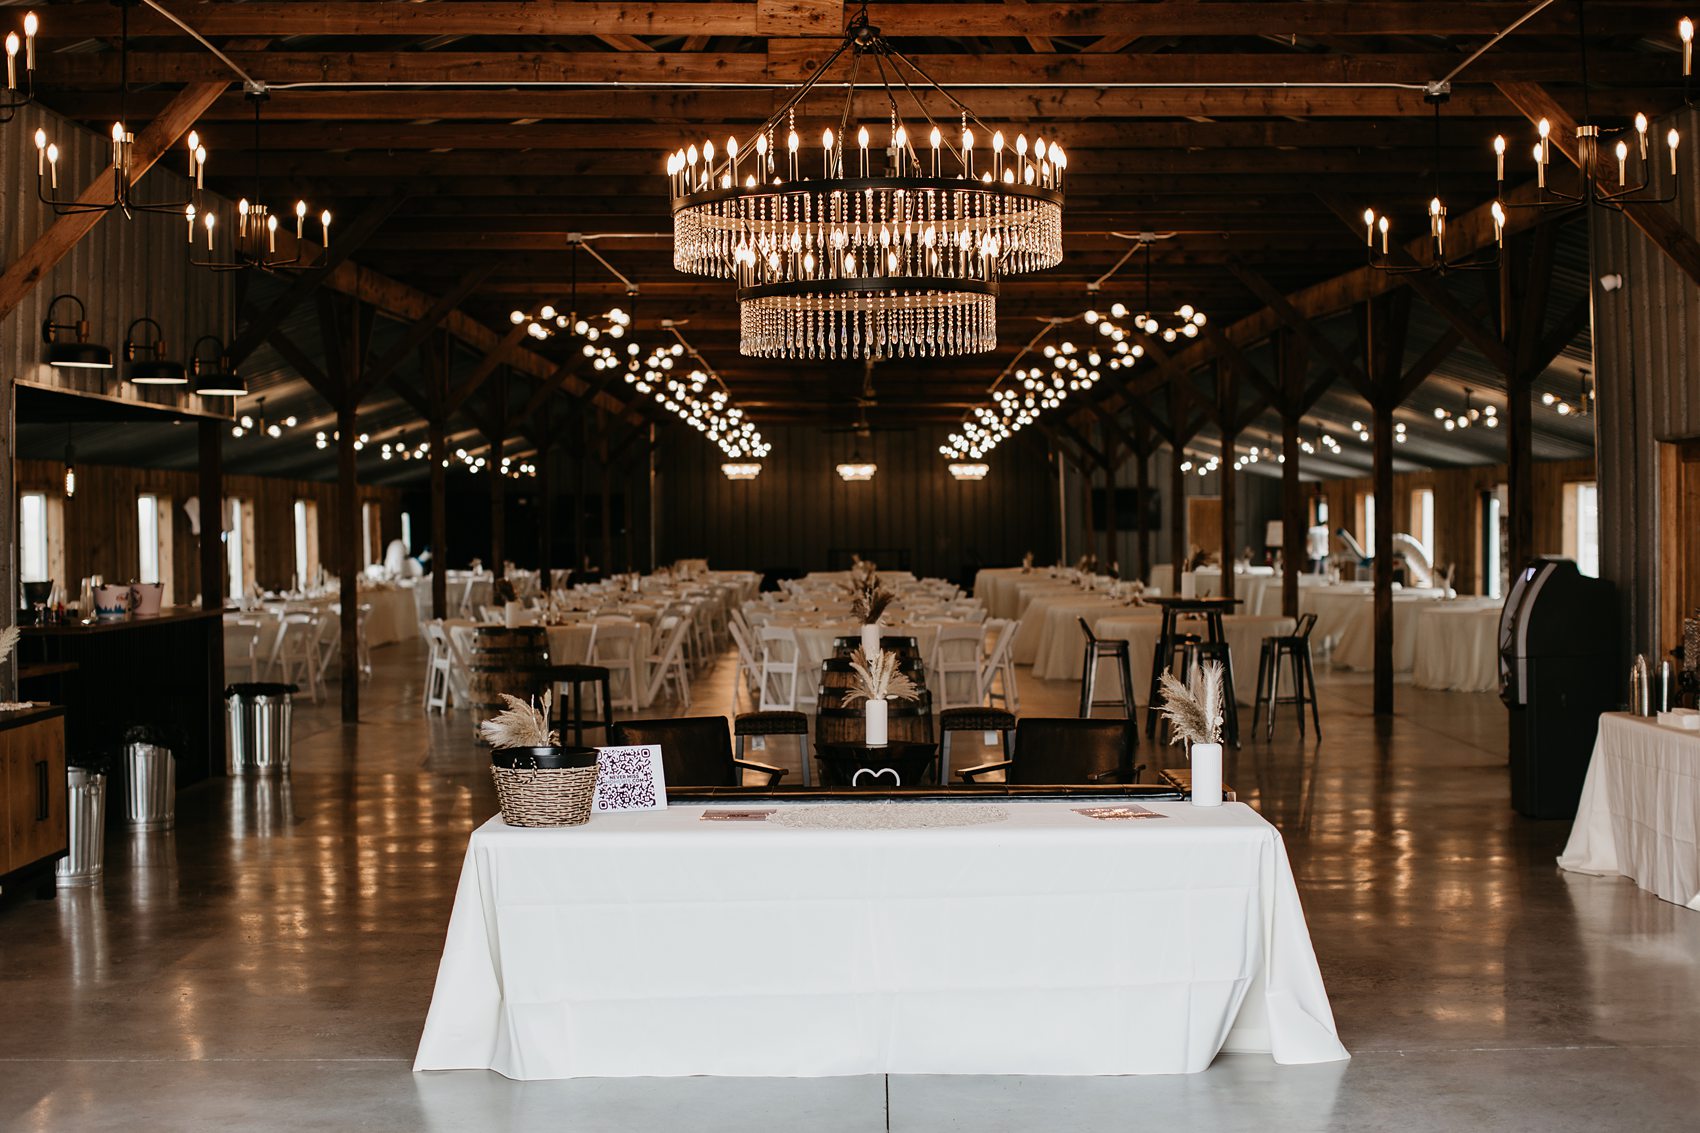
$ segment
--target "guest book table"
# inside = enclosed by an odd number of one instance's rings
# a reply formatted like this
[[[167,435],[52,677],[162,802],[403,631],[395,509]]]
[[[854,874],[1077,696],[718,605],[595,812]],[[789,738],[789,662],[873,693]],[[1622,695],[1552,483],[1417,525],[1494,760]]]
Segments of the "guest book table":
[[[1282,841],[1276,830],[1241,803],[1208,810],[1181,803],[1143,803],[1164,818],[1101,820],[1075,811],[1115,802],[1094,800],[933,804],[926,811],[978,812],[979,824],[899,829],[796,828],[776,820],[706,820],[702,806],[596,816],[582,828],[522,831],[494,818],[472,834],[415,1070],[492,1069],[516,1080],[592,1076],[825,1076],[882,1073],[1096,1075],[1201,1072],[1220,1050],[1270,1052],[1278,1063],[1313,1063],[1349,1057],[1338,1039]],[[831,804],[834,820],[886,821],[908,802]],[[707,811],[759,811],[768,805],[753,800]]]
[[[1627,714],[1613,713],[1600,717],[1599,729],[1570,838],[1557,864],[1570,871],[1628,877],[1663,899],[1700,911],[1700,733],[1682,731]]]

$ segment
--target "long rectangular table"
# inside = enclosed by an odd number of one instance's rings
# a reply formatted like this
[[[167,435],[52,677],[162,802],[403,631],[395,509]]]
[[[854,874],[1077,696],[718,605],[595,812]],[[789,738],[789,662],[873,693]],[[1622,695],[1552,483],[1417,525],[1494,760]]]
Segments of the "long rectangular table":
[[[492,1069],[514,1079],[644,1075],[819,1076],[889,1073],[1082,1075],[1197,1072],[1223,1050],[1269,1052],[1280,1064],[1344,1060],[1280,834],[1247,807],[1147,802],[1166,818],[1101,822],[1075,812],[1078,802],[1000,802],[1006,817],[984,825],[903,829],[798,829],[771,822],[704,821],[700,805],[596,817],[580,828],[521,831],[493,818],[471,836],[415,1070]]]
[[[1665,900],[1700,911],[1700,733],[1682,731],[1624,713],[1602,715],[1571,836],[1557,864],[1568,871],[1626,877]]]

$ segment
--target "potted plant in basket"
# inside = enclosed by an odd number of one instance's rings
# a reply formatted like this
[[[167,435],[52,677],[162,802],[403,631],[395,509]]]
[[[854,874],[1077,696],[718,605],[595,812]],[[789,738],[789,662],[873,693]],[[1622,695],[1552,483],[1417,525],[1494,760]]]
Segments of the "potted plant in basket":
[[[913,681],[901,671],[898,654],[877,649],[871,654],[859,648],[850,661],[856,681],[846,696],[847,702],[864,701],[865,721],[865,745],[869,747],[885,747],[888,742],[888,705],[890,700],[915,700],[919,698],[919,691]]]
[[[1222,799],[1222,776],[1223,756],[1222,741],[1224,680],[1222,663],[1206,660],[1195,669],[1188,684],[1182,684],[1167,668],[1159,678],[1164,700],[1158,711],[1170,729],[1170,743],[1187,743],[1192,767],[1192,803],[1198,806],[1220,806]]]
[[[597,777],[597,752],[595,748],[562,746],[557,732],[548,727],[551,694],[545,692],[539,705],[502,693],[507,709],[479,725],[479,734],[492,748],[492,773],[503,818],[510,826],[559,826],[580,824],[588,820]]]

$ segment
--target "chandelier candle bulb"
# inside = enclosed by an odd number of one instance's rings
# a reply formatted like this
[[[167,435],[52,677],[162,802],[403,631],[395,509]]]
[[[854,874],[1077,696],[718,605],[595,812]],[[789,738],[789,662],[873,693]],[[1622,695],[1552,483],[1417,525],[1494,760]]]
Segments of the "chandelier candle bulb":
[[[210,254],[213,250],[213,246],[215,222],[215,214],[210,211],[204,215],[204,226],[206,235],[207,249]]]
[[[1503,135],[1496,135],[1493,142],[1493,146],[1496,157],[1496,179],[1499,183],[1505,180],[1505,163],[1506,141]]]
[[[1543,190],[1546,186],[1545,165],[1542,159],[1544,151],[1543,142],[1536,142],[1534,146],[1534,154],[1537,172],[1537,186]]]
[[[1615,150],[1618,166],[1618,183],[1620,187],[1626,186],[1626,176],[1628,152],[1627,142],[1620,140],[1616,144]]]
[[[17,90],[16,67],[16,61],[20,46],[17,34],[13,32],[7,35],[5,43],[7,74],[7,90]]]
[[[328,209],[323,211],[320,216],[322,235],[322,244],[328,250],[330,244],[329,233],[332,217],[331,213]]]
[[[266,223],[268,236],[268,250],[271,254],[276,252],[276,246],[275,235],[277,228],[277,219],[275,215],[268,215]]]
[[[296,225],[296,237],[298,241],[303,239],[303,233],[304,221],[307,210],[307,207],[304,200],[298,199],[295,207]]]
[[[1537,131],[1540,139],[1538,163],[1544,166],[1550,159],[1550,139],[1551,125],[1549,119],[1541,118],[1537,125]]]
[[[203,181],[207,152],[204,146],[197,146],[195,150],[195,187],[197,191],[202,190],[204,186]]]
[[[26,13],[23,24],[25,36],[25,66],[26,74],[32,74],[36,67],[36,37],[39,26],[37,15],[33,11]]]
[[[191,204],[185,207],[185,217],[187,224],[187,243],[192,247],[194,240],[194,233],[196,214],[195,206]]]
[[[1378,227],[1381,238],[1381,252],[1383,256],[1387,256],[1389,249],[1389,237],[1390,223],[1387,217],[1384,215],[1378,219]]]
[[[1637,134],[1639,150],[1639,157],[1643,162],[1647,159],[1649,121],[1644,113],[1638,112],[1634,123]]]
[[[1673,176],[1677,174],[1677,152],[1680,140],[1678,131],[1673,127],[1666,136],[1670,155],[1670,168]]]
[[[50,173],[50,188],[57,190],[57,170],[58,148],[55,144],[49,144],[46,148],[46,156]]]
[[[1690,76],[1692,71],[1692,57],[1694,33],[1694,25],[1692,20],[1686,16],[1679,21],[1678,29],[1683,48],[1683,74],[1685,78]]]
[[[241,198],[238,203],[238,238],[245,238],[247,234],[247,221],[250,209],[250,205],[246,198]]]

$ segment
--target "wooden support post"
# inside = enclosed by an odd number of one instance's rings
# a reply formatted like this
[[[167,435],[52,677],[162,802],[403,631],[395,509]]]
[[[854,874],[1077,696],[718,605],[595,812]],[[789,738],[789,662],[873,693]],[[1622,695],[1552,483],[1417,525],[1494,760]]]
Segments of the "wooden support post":
[[[1296,335],[1289,331],[1280,331],[1276,338],[1279,387],[1282,393],[1283,572],[1282,610],[1285,617],[1297,618],[1299,614],[1299,574],[1307,567],[1306,542],[1309,527],[1300,477],[1300,448],[1298,431],[1307,375],[1307,358]]]
[[[200,420],[198,424],[199,455],[198,480],[200,535],[199,562],[202,610],[222,610],[227,592],[225,582],[225,549],[223,544],[222,443],[226,423],[218,420]]]
[[[1096,519],[1092,507],[1092,489],[1094,465],[1083,456],[1077,465],[1081,474],[1080,485],[1080,496],[1082,508],[1083,555],[1097,556],[1098,548],[1098,535]]]
[[[1136,530],[1137,576],[1141,579],[1148,577],[1151,569],[1150,540],[1148,501],[1152,490],[1149,472],[1149,430],[1142,421],[1137,423],[1137,435],[1143,442],[1136,451]]]
[[[552,438],[546,422],[538,448],[536,463],[540,490],[538,494],[539,580],[545,596],[552,589],[553,517],[555,505],[552,478]]]
[[[1218,471],[1220,482],[1221,597],[1231,599],[1235,597],[1237,474],[1234,468],[1235,448],[1239,428],[1237,369],[1219,362],[1215,364],[1217,383],[1217,410],[1221,441],[1220,465]]]
[[[448,567],[446,541],[447,510],[446,501],[446,470],[444,466],[448,456],[444,424],[439,416],[427,422],[430,453],[429,484],[431,516],[432,603],[433,617],[439,619],[448,617],[447,602],[447,575]]]
[[[1399,315],[1392,311],[1393,296],[1383,296],[1365,305],[1364,361],[1372,397],[1373,443],[1373,489],[1375,524],[1373,544],[1369,550],[1373,558],[1374,667],[1373,680],[1373,711],[1378,716],[1390,715],[1394,712],[1393,615],[1393,413],[1401,366],[1396,357],[1403,354],[1403,336],[1394,324]]]
[[[1189,556],[1189,548],[1187,544],[1187,505],[1185,493],[1186,475],[1181,466],[1185,458],[1184,445],[1177,440],[1172,449],[1170,536],[1174,594],[1180,595],[1182,578]]]
[[[1119,550],[1117,504],[1117,471],[1121,462],[1118,443],[1110,434],[1107,428],[1101,422],[1099,431],[1101,448],[1111,458],[1105,469],[1105,501],[1106,555],[1103,563],[1105,572],[1119,576]]]
[[[361,680],[358,658],[358,579],[361,572],[361,517],[355,444],[358,434],[357,406],[346,402],[337,407],[338,451],[338,490],[336,504],[337,515],[339,594],[341,609],[341,716],[344,723],[356,723],[359,718],[359,696]]]
[[[504,442],[499,430],[490,440],[490,452],[486,469],[489,475],[490,539],[491,567],[494,579],[500,580],[505,577],[505,495],[506,479],[501,470]]]

